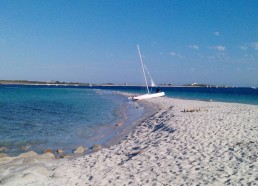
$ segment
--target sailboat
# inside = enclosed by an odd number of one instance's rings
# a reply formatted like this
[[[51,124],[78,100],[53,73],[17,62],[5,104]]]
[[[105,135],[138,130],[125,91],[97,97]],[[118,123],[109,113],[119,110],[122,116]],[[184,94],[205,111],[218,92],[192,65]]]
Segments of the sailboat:
[[[252,87],[251,85],[252,90],[253,89],[254,89],[258,88],[255,86],[255,82]]]
[[[163,92],[150,93],[147,80],[145,71],[145,69],[150,77],[152,86],[153,85],[155,85],[155,84],[150,75],[149,71],[148,71],[146,66],[143,63],[140,50],[139,46],[137,45],[139,55],[142,69],[145,81],[147,92],[147,94],[145,94],[137,96],[132,97],[133,100],[140,100],[152,98],[158,97],[165,96],[165,93]]]

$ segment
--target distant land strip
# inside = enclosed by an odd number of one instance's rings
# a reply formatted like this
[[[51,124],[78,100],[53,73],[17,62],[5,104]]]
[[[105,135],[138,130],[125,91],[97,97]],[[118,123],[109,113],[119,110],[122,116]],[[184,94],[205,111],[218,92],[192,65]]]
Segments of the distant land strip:
[[[0,80],[0,86],[1,84],[4,85],[51,85],[70,86],[146,86],[144,85],[131,85],[126,83],[122,84],[107,83],[99,84],[84,83],[78,82],[70,82],[52,81],[47,81],[49,82],[42,81],[38,81],[20,80]],[[235,88],[233,87],[224,85],[220,86],[216,85],[204,84],[195,83],[180,85],[175,85],[168,83],[170,84],[159,84],[158,87],[197,87],[220,88]]]
[[[41,81],[36,81],[20,80],[0,80],[0,84],[8,84],[12,85],[10,84],[17,85],[57,85],[55,84],[62,85],[74,85],[89,86],[90,84],[91,83],[86,83],[72,82],[68,82],[52,81],[47,82]]]

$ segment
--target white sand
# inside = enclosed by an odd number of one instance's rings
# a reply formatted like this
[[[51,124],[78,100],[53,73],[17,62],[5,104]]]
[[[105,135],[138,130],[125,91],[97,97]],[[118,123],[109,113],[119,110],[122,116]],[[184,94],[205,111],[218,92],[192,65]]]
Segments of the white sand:
[[[181,100],[169,98],[155,98],[147,101],[160,108],[157,113],[147,119],[138,126],[119,144],[92,154],[77,158],[71,159],[54,160],[50,159],[42,161],[26,162],[20,162],[16,159],[7,161],[0,161],[0,184],[11,185],[116,185],[215,185],[258,185],[258,106],[239,104]],[[184,110],[188,112],[181,112]]]

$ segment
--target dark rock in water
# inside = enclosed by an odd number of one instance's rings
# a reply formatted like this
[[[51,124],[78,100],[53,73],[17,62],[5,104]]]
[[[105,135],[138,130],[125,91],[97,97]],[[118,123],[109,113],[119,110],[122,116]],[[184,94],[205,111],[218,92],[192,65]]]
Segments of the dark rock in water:
[[[7,151],[7,147],[0,147],[0,152],[2,152]]]
[[[63,150],[61,149],[57,149],[57,153],[59,154],[63,154]]]
[[[81,146],[80,146],[72,152],[76,153],[74,154],[79,154],[84,153],[85,149],[85,147]]]
[[[97,151],[102,149],[102,146],[100,144],[96,144],[91,147],[91,148],[93,151]]]
[[[53,150],[52,149],[48,149],[43,152],[44,153],[53,153],[54,154]]]

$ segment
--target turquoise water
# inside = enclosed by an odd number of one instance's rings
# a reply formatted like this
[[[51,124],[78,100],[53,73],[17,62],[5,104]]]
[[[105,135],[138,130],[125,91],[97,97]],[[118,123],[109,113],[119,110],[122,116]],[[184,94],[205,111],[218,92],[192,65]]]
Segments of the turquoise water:
[[[0,147],[4,146],[8,148],[7,154],[16,155],[22,152],[25,146],[30,150],[40,153],[47,149],[55,149],[60,148],[69,153],[78,146],[83,145],[88,147],[97,143],[103,144],[116,135],[122,128],[113,126],[119,121],[128,122],[126,114],[131,115],[130,119],[140,117],[143,112],[136,108],[129,102],[127,98],[120,95],[114,94],[110,91],[91,89],[65,88],[58,88],[15,86],[0,86]]]
[[[126,97],[113,93],[113,91],[120,91],[134,93],[145,93],[144,87],[130,87],[125,86],[119,87],[111,86],[105,87],[101,86],[97,87],[58,87],[36,86],[28,86],[0,85],[0,147],[7,147],[8,149],[5,153],[12,155],[16,155],[24,151],[24,146],[26,150],[33,150],[40,153],[47,149],[54,149],[61,148],[67,153],[71,153],[73,149],[81,145],[88,147],[94,144],[104,144],[138,118],[144,113],[144,108],[136,109],[136,102],[129,101]],[[167,97],[186,99],[243,103],[247,104],[258,105],[258,89],[244,88],[207,88],[193,87],[189,88],[183,87],[160,87],[160,91],[165,91]],[[123,127],[114,127],[115,124],[121,121],[124,123]],[[152,91],[156,91],[154,87]]]

